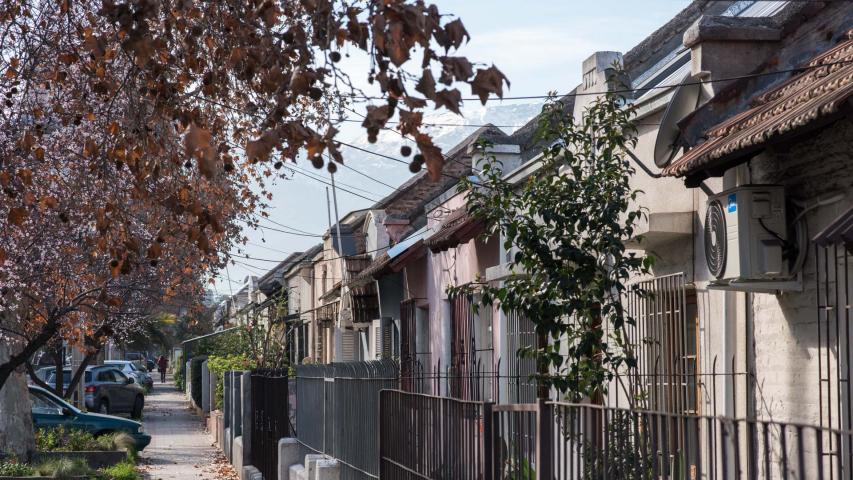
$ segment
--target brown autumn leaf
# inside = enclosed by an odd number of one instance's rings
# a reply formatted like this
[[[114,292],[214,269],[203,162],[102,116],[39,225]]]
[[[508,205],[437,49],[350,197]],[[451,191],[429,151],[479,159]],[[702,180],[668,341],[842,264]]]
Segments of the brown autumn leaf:
[[[471,83],[472,93],[480,98],[482,105],[486,103],[490,94],[494,94],[503,99],[503,84],[510,85],[509,81],[504,74],[493,65],[487,69],[478,69],[475,78]]]
[[[460,19],[456,19],[446,24],[443,31],[446,33],[449,43],[445,47],[446,51],[450,45],[457,50],[461,46],[463,42],[470,41],[470,36]]]
[[[400,109],[399,112],[400,120],[398,126],[399,131],[404,135],[416,134],[419,130],[419,128],[422,124],[423,117],[423,113],[405,110]]]
[[[147,258],[154,260],[159,259],[162,254],[162,248],[159,243],[155,242],[148,247],[147,253]]]
[[[32,185],[33,173],[31,169],[27,168],[22,168],[17,171],[17,176],[21,179],[22,183],[28,186]]]
[[[434,145],[430,136],[420,133],[415,138],[417,146],[424,158],[430,178],[434,181],[438,181],[440,179],[442,170],[444,165],[444,157],[440,149]]]
[[[393,113],[391,109],[388,105],[376,106],[370,105],[366,107],[367,113],[362,123],[363,127],[368,130],[379,130],[384,128],[387,122]]]
[[[57,199],[51,196],[46,196],[41,198],[39,202],[39,206],[42,210],[53,209],[57,207],[58,203]]]
[[[421,93],[429,99],[434,99],[436,94],[435,88],[436,84],[435,80],[430,69],[424,69],[423,73],[415,88],[417,91]]]
[[[454,79],[458,81],[465,81],[474,75],[472,64],[464,57],[448,57],[447,56],[439,58],[443,66],[442,75],[440,79],[441,82],[447,85],[451,85]]]
[[[7,257],[6,256],[5,250],[2,248],[0,248],[0,265],[2,265],[5,261]]]
[[[99,148],[95,140],[91,138],[87,138],[84,143],[83,154],[86,157],[93,157],[98,154]]]
[[[216,174],[215,167],[216,154],[214,148],[211,143],[212,137],[211,133],[207,130],[200,127],[194,123],[191,123],[184,137],[184,144],[187,156],[193,156],[197,158],[199,171],[206,177],[211,178]]]
[[[443,106],[449,110],[459,115],[461,115],[460,107],[462,102],[461,92],[457,89],[445,89],[436,93],[434,100],[437,109]]]
[[[18,226],[21,226],[28,217],[28,213],[26,209],[22,207],[11,207],[7,215],[7,219],[10,224]]]

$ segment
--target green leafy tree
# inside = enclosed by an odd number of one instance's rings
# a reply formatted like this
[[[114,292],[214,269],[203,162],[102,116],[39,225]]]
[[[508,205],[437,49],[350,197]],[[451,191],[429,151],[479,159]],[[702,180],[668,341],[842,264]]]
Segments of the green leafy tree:
[[[467,193],[471,214],[485,221],[488,236],[500,235],[507,250],[514,252],[509,262],[513,274],[501,286],[473,285],[450,288],[451,295],[480,293],[484,306],[498,302],[503,311],[524,314],[536,325],[537,345],[520,353],[536,358],[540,397],[546,397],[551,386],[575,400],[583,398],[600,399],[608,383],[619,369],[636,367],[636,360],[626,335],[626,326],[635,322],[621,305],[630,277],[648,272],[652,259],[627,252],[623,243],[635,234],[635,223],[646,213],[635,204],[639,192],[632,189],[629,180],[634,171],[625,152],[636,144],[635,128],[632,122],[633,110],[626,107],[623,98],[611,95],[600,98],[588,106],[580,119],[572,119],[559,101],[548,102],[540,118],[539,135],[545,144],[540,169],[519,186],[503,178],[501,166],[495,161],[485,162],[478,179],[465,181],[460,188]]]

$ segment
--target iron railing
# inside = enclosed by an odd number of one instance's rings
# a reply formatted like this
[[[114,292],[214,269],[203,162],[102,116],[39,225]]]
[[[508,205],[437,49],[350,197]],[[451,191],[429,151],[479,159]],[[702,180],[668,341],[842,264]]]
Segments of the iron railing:
[[[304,453],[321,453],[337,459],[341,466],[341,480],[379,478],[379,439],[376,431],[379,424],[379,391],[388,388],[396,388],[399,380],[398,364],[389,360],[382,361],[342,363],[322,365],[300,365],[296,367],[297,405],[309,407],[297,409],[297,427],[296,438],[303,447]]]
[[[484,439],[490,438],[490,432],[484,430],[484,418],[489,417],[491,404],[391,390],[382,390],[380,409],[381,416],[379,457],[380,461],[380,478],[405,480],[414,479],[437,479],[476,480],[483,479],[491,460],[484,456]]]
[[[746,479],[768,479],[851,478],[851,464],[824,448],[825,438],[834,438],[834,445],[843,445],[853,440],[853,432],[790,423],[680,414],[557,402],[505,405],[456,399],[386,389],[381,393],[380,466],[382,478],[407,479],[559,480]]]
[[[278,442],[280,438],[290,436],[290,427],[288,381],[288,370],[253,370],[251,374],[251,411],[252,415],[251,438],[252,443],[250,453],[252,463],[262,474],[266,479],[277,478],[278,464]]]
[[[419,361],[411,361],[405,367],[401,364],[400,389],[404,391],[456,398],[458,394],[464,394],[464,399],[478,401],[517,403],[535,401],[536,381],[532,374],[522,373],[526,371],[526,358],[514,357],[507,367],[507,373],[502,373],[502,360],[498,359],[494,365],[479,361],[474,362],[470,368],[465,371],[442,365],[440,359],[435,365],[429,366]]]

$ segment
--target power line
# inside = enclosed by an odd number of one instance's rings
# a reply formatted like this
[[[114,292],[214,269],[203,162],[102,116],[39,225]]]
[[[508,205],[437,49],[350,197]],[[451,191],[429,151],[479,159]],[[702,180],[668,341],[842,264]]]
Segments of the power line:
[[[366,194],[370,194],[374,192],[372,192],[353,185],[342,182],[336,179],[336,189],[341,189],[339,185],[342,185],[349,188],[363,192]],[[319,177],[312,172],[300,168],[293,165],[286,164],[284,167],[290,169],[298,171],[312,177]],[[319,178],[322,180],[322,177]]]
[[[343,191],[357,197],[376,203],[381,201],[376,199],[370,198],[365,196],[342,187],[335,185],[335,189]],[[292,170],[296,173],[300,173],[310,179],[312,179],[321,183],[331,186],[331,183],[316,177],[314,177],[304,172],[296,170]]]
[[[303,234],[309,235],[320,236],[324,236],[321,234],[317,234],[303,230],[283,224],[273,220],[267,217],[263,217],[263,219],[269,222],[281,227],[290,229]]]
[[[528,100],[553,98],[557,99],[586,96],[594,96],[621,93],[631,93],[644,92],[659,89],[669,89],[682,86],[701,85],[762,77],[790,73],[797,73],[807,70],[851,63],[853,60],[843,60],[815,65],[807,65],[786,69],[727,77],[723,78],[699,80],[644,87],[618,89],[601,91],[581,92],[575,92],[563,94],[545,95],[505,96],[498,100]],[[368,100],[385,100],[385,97],[341,94],[343,96]],[[479,97],[464,97],[461,101],[480,101]],[[806,2],[825,3],[825,0],[792,0]],[[853,0],[837,0],[849,2]]]

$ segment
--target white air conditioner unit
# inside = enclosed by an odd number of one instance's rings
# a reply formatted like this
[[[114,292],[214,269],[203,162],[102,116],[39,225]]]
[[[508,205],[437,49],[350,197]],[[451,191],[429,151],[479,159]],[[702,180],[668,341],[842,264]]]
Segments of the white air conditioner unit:
[[[392,355],[392,350],[393,320],[387,316],[381,319],[373,320],[370,326],[369,336],[370,348],[370,359],[375,359],[390,358]]]
[[[714,284],[734,286],[742,283],[784,280],[789,277],[788,261],[783,254],[787,243],[787,232],[784,187],[772,185],[748,185],[725,191],[709,199],[704,228],[705,252],[708,269],[717,280]]]

